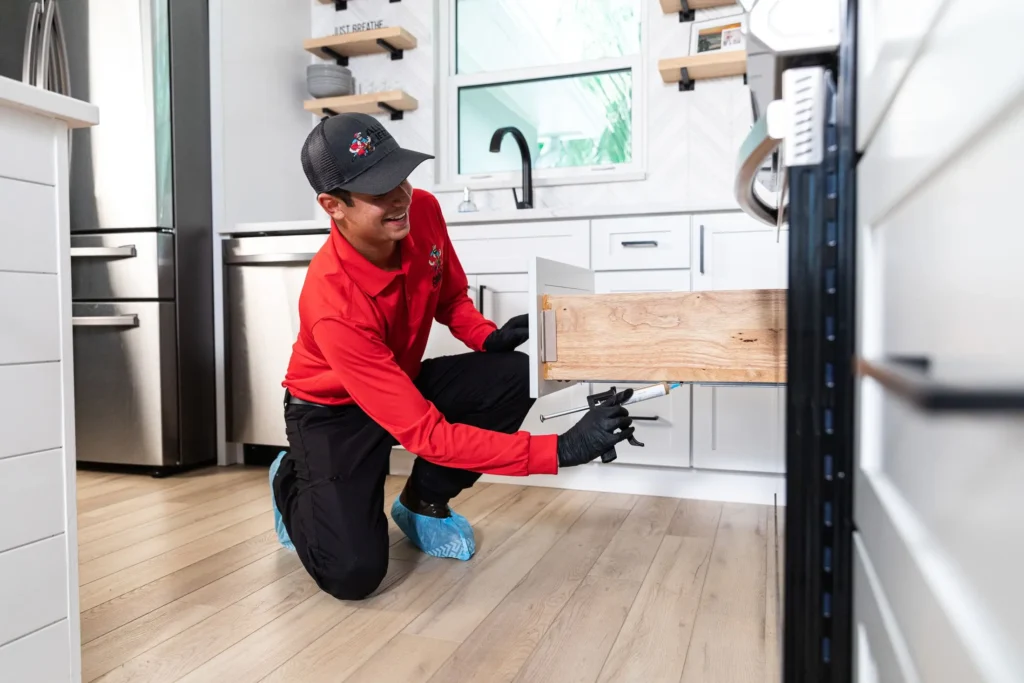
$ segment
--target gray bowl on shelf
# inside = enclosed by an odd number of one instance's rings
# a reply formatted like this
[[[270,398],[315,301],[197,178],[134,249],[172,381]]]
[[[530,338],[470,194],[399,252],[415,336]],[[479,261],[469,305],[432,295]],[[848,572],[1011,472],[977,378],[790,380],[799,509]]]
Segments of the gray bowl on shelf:
[[[307,78],[318,76],[328,76],[351,77],[352,73],[347,67],[332,63],[325,62],[323,63],[308,64],[306,71]]]
[[[354,83],[352,77],[346,77],[317,76],[307,78],[307,89],[310,95],[315,98],[322,98],[344,96],[353,94],[354,90]]]

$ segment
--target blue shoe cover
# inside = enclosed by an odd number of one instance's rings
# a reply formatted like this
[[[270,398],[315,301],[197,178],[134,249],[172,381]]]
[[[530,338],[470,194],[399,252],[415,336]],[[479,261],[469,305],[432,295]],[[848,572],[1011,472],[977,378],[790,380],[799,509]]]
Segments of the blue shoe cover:
[[[452,511],[450,518],[436,518],[413,513],[396,498],[391,509],[392,519],[411,541],[425,553],[437,557],[469,560],[475,552],[475,541],[472,527],[465,517]]]
[[[294,550],[294,546],[291,541],[285,526],[274,497],[274,490],[273,485],[274,479],[281,463],[286,454],[286,451],[282,451],[273,462],[270,467],[269,474],[269,479],[274,519],[275,530],[279,541],[283,547],[289,550]]]

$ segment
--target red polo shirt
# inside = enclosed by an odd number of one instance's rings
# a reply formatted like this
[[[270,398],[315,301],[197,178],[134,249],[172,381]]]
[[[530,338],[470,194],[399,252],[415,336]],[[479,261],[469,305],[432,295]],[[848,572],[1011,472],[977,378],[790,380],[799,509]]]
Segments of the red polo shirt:
[[[356,404],[393,436],[404,448],[434,463],[479,472],[518,476],[557,472],[556,435],[532,436],[526,432],[507,434],[447,422],[433,404],[426,400],[412,382],[418,374],[433,319],[449,327],[453,335],[473,350],[481,351],[484,340],[496,327],[477,311],[467,293],[468,281],[451,244],[439,204],[429,192],[414,190],[409,212],[410,234],[400,242],[402,270],[386,271],[375,266],[355,250],[332,223],[331,235],[310,263],[299,301],[300,329],[283,385],[297,398],[323,404],[335,405]]]

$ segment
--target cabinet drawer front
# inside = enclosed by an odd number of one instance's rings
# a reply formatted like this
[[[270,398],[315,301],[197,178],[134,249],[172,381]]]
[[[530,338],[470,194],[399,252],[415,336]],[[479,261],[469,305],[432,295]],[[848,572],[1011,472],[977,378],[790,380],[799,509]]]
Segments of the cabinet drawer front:
[[[57,124],[54,120],[9,108],[0,108],[0,148],[3,152],[0,156],[0,176],[13,179],[48,185],[54,185],[56,181],[56,155],[55,142],[58,129],[65,130],[62,124]]]
[[[785,471],[785,389],[772,387],[712,386],[697,384],[693,388],[693,466],[699,468],[770,473],[781,473]]]
[[[6,645],[0,648],[0,672],[11,681],[66,681],[73,680],[71,676],[70,628],[69,620],[65,619]]]
[[[68,571],[66,537],[62,534],[42,541],[0,553],[0,603],[3,607],[3,618],[0,622],[0,642],[7,642],[68,617]]]
[[[452,226],[449,231],[457,255],[465,272],[474,274],[493,273],[524,273],[528,271],[530,258],[535,256],[585,268],[589,267],[590,255],[590,238],[589,221],[555,221],[548,222],[471,226]]]
[[[3,327],[0,331],[0,364],[29,363],[60,360],[60,346],[61,334],[60,303],[58,275],[51,274],[16,273],[0,272],[0,318],[3,322]]]
[[[633,217],[598,219],[592,221],[592,269],[597,270],[615,270],[685,268],[690,266],[689,228],[690,222],[688,215]]]
[[[166,233],[147,232],[141,233],[79,234],[71,235],[72,281],[72,297],[77,300],[154,299],[170,299],[174,297],[174,250],[173,237]]]
[[[0,458],[10,456],[62,447],[63,431],[62,417],[63,413],[62,366],[57,362],[35,364],[0,366]]]
[[[22,272],[57,273],[57,218],[56,191],[52,186],[0,178],[0,206],[4,207],[0,214],[0,270]]]
[[[64,471],[63,450],[58,449],[49,451],[13,457],[0,460],[0,520],[19,520],[17,524],[11,523],[0,524],[0,552],[61,533],[65,526]]]
[[[691,291],[691,278],[689,270],[658,270],[656,271],[609,271],[595,273],[595,293],[660,292]]]
[[[682,386],[664,396],[628,406],[629,414],[634,417],[635,438],[645,446],[639,448],[623,441],[616,448],[617,458],[614,463],[652,466],[686,468],[690,466],[690,386]],[[592,393],[602,392],[614,386],[618,391],[628,388],[638,389],[650,384],[617,382],[613,383],[594,383],[590,384]],[[639,419],[653,417],[657,420]]]

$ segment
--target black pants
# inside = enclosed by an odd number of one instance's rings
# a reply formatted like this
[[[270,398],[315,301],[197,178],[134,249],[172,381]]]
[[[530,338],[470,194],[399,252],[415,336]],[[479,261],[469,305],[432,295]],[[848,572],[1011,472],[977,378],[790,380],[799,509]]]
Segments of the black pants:
[[[356,406],[331,407],[288,405],[285,410],[287,437],[291,448],[274,478],[274,492],[285,526],[304,566],[321,589],[339,599],[362,599],[374,591],[385,577],[388,561],[387,519],[384,512],[384,483],[389,467],[389,457],[396,440]],[[471,353],[425,360],[416,384],[423,395],[450,421],[507,433],[516,432],[535,401],[529,397],[528,360],[524,353]],[[478,480],[479,473],[440,466],[416,457],[410,479],[414,490],[426,502],[445,503]]]

